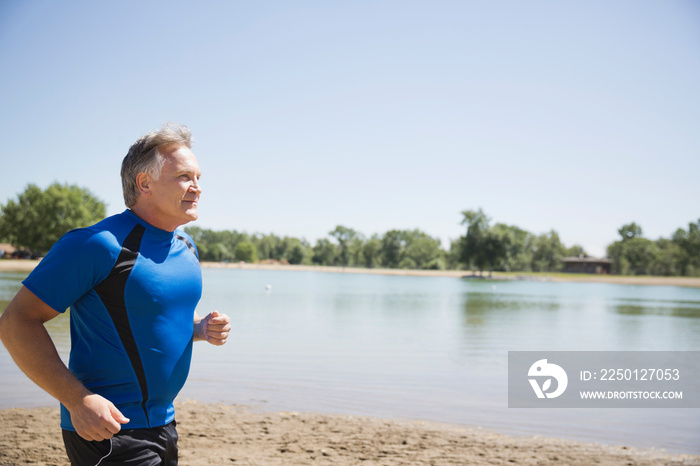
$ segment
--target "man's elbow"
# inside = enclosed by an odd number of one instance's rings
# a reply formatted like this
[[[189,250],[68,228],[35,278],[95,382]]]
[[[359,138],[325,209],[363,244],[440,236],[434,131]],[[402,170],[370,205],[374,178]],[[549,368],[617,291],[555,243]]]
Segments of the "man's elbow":
[[[17,303],[19,299],[16,295],[15,298],[8,304],[6,308],[0,316],[0,339],[6,346],[8,341],[12,338],[12,336],[17,334],[20,326],[21,326],[23,314]]]
[[[6,309],[0,316],[0,340],[4,343],[10,330],[9,329],[10,324],[9,321],[9,314]]]

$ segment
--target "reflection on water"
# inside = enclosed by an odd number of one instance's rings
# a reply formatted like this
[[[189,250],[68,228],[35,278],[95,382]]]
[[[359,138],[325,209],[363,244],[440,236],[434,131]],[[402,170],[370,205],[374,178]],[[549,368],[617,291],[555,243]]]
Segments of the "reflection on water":
[[[418,418],[497,428],[510,432],[531,433],[605,442],[624,443],[700,453],[697,443],[700,419],[692,410],[515,410],[507,407],[507,351],[512,350],[700,350],[700,289],[575,283],[495,282],[446,278],[224,269],[204,269],[204,294],[197,311],[202,316],[215,309],[230,315],[235,326],[229,344],[221,348],[203,344],[196,345],[190,377],[181,397],[215,402],[259,404],[270,409],[320,411],[393,417]],[[18,384],[0,387],[0,406],[31,406],[47,400],[37,395],[1,348],[0,369]],[[68,353],[69,337],[67,314],[46,324],[64,358]],[[0,300],[7,302],[18,288],[23,275],[0,275]]]
[[[613,311],[621,314],[634,315],[667,315],[679,317],[694,318],[700,318],[700,303],[675,301],[642,303],[630,300],[625,303],[617,304],[612,307]]]
[[[467,327],[483,325],[487,324],[487,319],[490,321],[504,319],[508,321],[519,320],[519,314],[536,312],[537,313],[557,311],[560,307],[560,303],[551,297],[514,294],[504,295],[493,292],[489,293],[483,292],[468,292],[464,295],[464,323]]]
[[[539,311],[555,311],[560,308],[560,304],[555,297],[523,295],[519,294],[513,294],[503,295],[495,293],[473,292],[465,293],[465,309],[468,313],[477,312],[490,312],[503,310],[512,311],[526,311],[535,309]]]

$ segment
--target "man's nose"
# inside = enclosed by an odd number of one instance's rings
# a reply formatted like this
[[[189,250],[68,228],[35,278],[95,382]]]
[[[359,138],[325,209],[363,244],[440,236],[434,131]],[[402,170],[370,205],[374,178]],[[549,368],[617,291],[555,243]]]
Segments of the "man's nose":
[[[189,189],[190,191],[198,193],[201,193],[202,191],[201,185],[198,179],[194,179]]]

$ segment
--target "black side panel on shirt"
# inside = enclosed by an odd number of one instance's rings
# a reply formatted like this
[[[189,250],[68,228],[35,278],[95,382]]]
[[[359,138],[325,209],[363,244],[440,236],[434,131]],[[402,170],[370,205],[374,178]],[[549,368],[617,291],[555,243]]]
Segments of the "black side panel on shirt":
[[[107,278],[96,286],[95,290],[109,313],[133,367],[142,393],[142,407],[149,423],[147,411],[145,407],[148,397],[148,390],[145,372],[128,318],[125,300],[125,289],[127,281],[136,261],[145,229],[142,225],[137,224],[123,242],[122,249],[114,266]]]
[[[191,252],[199,259],[196,249],[192,243],[185,237],[177,234],[175,234],[175,236],[178,240],[183,241]]]

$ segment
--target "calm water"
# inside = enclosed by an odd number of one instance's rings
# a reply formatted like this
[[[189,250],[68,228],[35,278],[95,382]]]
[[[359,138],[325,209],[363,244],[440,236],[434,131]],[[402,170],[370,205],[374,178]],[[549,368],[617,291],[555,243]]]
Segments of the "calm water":
[[[230,342],[223,348],[197,343],[190,377],[180,397],[205,401],[249,404],[272,410],[313,411],[441,421],[488,428],[512,434],[534,434],[665,449],[700,454],[700,409],[507,409],[507,351],[512,350],[700,350],[700,289],[605,284],[472,281],[454,278],[385,276],[304,272],[204,269],[204,295],[197,312],[203,315],[214,309],[230,314],[235,326]],[[30,383],[13,364],[4,348],[0,348],[0,369],[3,375],[0,391],[0,407],[49,405],[54,401]],[[47,325],[63,357],[68,354],[69,340],[66,317],[62,316]],[[20,285],[22,274],[0,274],[0,305],[2,309]]]

